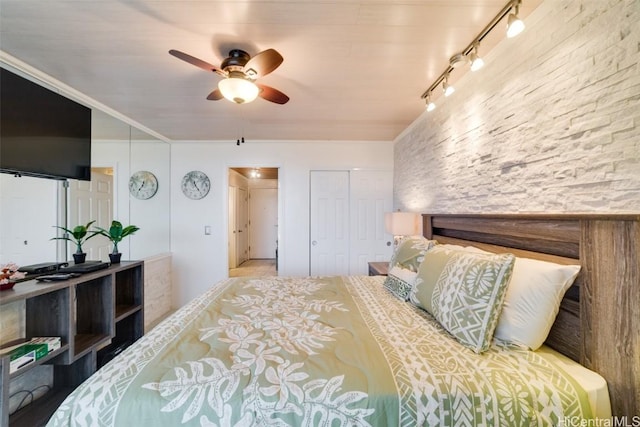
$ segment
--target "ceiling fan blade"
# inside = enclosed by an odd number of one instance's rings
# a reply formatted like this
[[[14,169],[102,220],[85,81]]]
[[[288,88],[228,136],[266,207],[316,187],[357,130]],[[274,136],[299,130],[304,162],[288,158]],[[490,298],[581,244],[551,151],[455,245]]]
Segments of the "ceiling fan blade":
[[[216,89],[212,91],[207,97],[208,100],[219,100],[224,98],[224,97],[219,89]]]
[[[244,72],[250,77],[254,79],[268,74],[275,70],[283,61],[283,57],[275,49],[267,49],[253,56],[244,66]]]
[[[260,89],[259,96],[265,100],[279,104],[284,104],[288,102],[290,98],[282,92],[272,87],[261,84],[255,83]]]
[[[217,67],[207,62],[180,51],[171,49],[168,53],[184,61],[203,69],[207,71],[211,71],[225,76],[224,72]]]

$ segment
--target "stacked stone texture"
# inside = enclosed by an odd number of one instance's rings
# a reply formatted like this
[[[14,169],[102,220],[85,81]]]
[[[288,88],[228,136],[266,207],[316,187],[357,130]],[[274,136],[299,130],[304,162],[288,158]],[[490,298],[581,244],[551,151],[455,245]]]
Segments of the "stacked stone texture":
[[[527,29],[515,39],[505,39],[491,52],[484,56],[486,66],[477,72],[467,72],[456,84],[456,92],[446,99],[442,96],[437,99],[438,109],[422,115],[397,139],[394,151],[394,206],[399,209],[434,213],[507,212],[640,212],[640,0],[589,0],[579,1],[545,0],[526,20]]]

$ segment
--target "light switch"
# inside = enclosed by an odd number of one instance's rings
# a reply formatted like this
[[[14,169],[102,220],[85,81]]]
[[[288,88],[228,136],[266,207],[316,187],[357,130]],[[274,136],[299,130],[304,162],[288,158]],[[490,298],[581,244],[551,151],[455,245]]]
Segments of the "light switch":
[[[204,234],[207,235],[211,235],[211,226],[205,226],[204,229]]]

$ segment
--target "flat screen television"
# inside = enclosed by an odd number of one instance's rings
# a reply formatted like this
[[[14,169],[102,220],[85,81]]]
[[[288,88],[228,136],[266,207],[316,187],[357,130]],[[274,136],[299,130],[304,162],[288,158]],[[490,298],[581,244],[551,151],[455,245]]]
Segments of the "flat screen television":
[[[91,109],[7,70],[2,67],[0,77],[0,172],[20,175],[59,179],[67,179],[90,180],[91,154]]]

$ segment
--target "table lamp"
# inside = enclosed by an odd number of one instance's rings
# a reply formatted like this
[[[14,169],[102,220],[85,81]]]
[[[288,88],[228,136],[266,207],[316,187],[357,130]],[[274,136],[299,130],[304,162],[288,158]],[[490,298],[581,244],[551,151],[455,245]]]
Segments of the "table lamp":
[[[413,212],[403,212],[397,211],[393,212],[385,213],[385,227],[386,231],[394,236],[394,247],[396,247],[401,239],[405,236],[416,235],[419,231],[419,224],[420,214]]]

